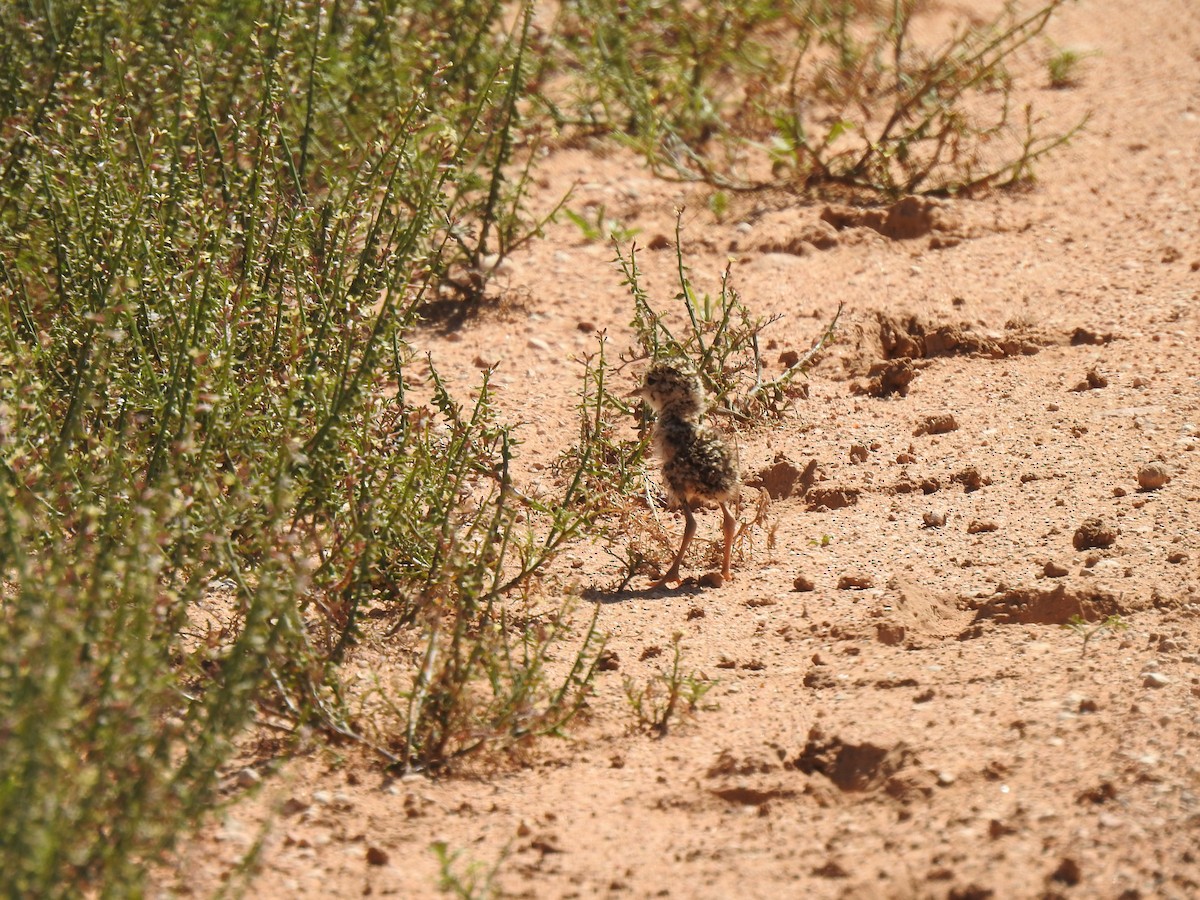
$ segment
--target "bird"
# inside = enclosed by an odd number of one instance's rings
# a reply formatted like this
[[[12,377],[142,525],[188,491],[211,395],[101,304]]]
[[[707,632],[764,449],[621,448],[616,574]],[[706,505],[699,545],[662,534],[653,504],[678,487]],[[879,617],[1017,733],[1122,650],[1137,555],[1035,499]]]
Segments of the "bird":
[[[642,398],[658,415],[653,430],[653,442],[662,462],[662,475],[669,497],[683,509],[685,524],[681,545],[668,570],[650,589],[657,589],[681,580],[680,565],[696,530],[693,505],[707,501],[719,503],[723,516],[723,581],[732,580],[731,558],[736,521],[728,505],[738,498],[740,478],[736,451],[716,429],[703,422],[706,401],[702,382],[698,374],[681,366],[659,362],[651,365],[644,375],[644,384],[629,395]]]

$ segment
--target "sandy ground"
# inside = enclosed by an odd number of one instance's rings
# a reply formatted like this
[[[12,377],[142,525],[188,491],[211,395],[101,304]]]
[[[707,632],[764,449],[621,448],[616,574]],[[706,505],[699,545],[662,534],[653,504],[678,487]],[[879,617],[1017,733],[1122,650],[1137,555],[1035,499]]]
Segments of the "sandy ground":
[[[639,245],[673,234],[675,207],[684,206],[684,250],[698,286],[711,290],[732,255],[734,285],[757,314],[780,314],[773,351],[803,350],[844,302],[839,340],[810,375],[808,396],[786,422],[737,433],[746,483],[768,483],[776,539],[739,546],[731,585],[613,593],[618,567],[597,545],[567,552],[546,590],[573,579],[590,589],[615,658],[598,677],[590,715],[563,740],[542,740],[521,763],[439,779],[387,777],[373,759],[324,751],[288,761],[253,800],[233,805],[183,855],[181,882],[206,894],[260,835],[265,811],[272,810],[251,897],[437,896],[439,867],[431,843],[445,841],[459,876],[493,874],[495,890],[521,897],[1194,897],[1200,895],[1200,714],[1200,372],[1200,9],[1193,0],[1095,0],[1066,7],[1048,31],[1056,45],[1090,51],[1075,89],[1031,93],[1042,115],[1065,124],[1092,112],[1086,132],[1040,166],[1034,189],[942,204],[932,232],[897,241],[867,227],[822,227],[823,203],[774,194],[739,197],[720,222],[707,209],[708,190],[659,181],[628,156],[561,149],[541,169],[547,203],[577,184],[571,208],[597,204],[638,234]],[[531,479],[573,439],[581,354],[594,350],[597,327],[623,348],[633,310],[607,247],[565,221],[513,259],[503,278],[507,300],[450,336],[432,327],[420,339],[463,392],[495,361],[505,416],[523,422],[522,464]],[[716,681],[695,714],[660,738],[637,730],[623,679],[643,682],[667,663],[673,633],[681,632],[685,669]],[[878,395],[869,367],[891,355],[917,356],[905,394]],[[673,293],[671,249],[643,253],[648,287],[664,307]],[[1127,629],[1099,632],[1087,643],[1063,624],[1077,614],[1120,616]],[[687,574],[701,575],[721,518],[705,511]],[[1171,479],[1155,490],[1139,487],[1139,471],[1157,462]],[[360,648],[363,663],[389,655],[384,641]],[[1101,526],[1089,546],[1076,533],[1091,518]],[[800,239],[826,233],[822,250]],[[682,519],[664,514],[674,536]]]

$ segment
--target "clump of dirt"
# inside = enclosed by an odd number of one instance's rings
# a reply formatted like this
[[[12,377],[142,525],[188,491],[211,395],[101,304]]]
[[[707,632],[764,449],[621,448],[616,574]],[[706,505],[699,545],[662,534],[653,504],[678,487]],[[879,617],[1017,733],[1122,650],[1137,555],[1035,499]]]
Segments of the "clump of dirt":
[[[805,495],[808,508],[813,511],[831,511],[855,505],[858,501],[862,492],[860,488],[843,485],[822,486],[810,488]]]
[[[1140,467],[1137,478],[1140,490],[1149,492],[1158,490],[1165,486],[1173,479],[1166,466],[1160,462],[1150,462]]]
[[[921,421],[913,432],[914,436],[936,435],[949,433],[958,429],[959,425],[952,413],[943,413],[927,416]]]
[[[765,216],[756,223],[752,236],[753,240],[751,244],[754,250],[763,253],[779,253],[803,256],[817,251],[831,249],[838,246],[840,240],[836,228],[824,220],[796,222],[795,211],[788,210],[781,213]],[[729,245],[731,253],[743,250],[744,239],[736,238]]]
[[[1111,615],[1125,615],[1133,611],[1132,605],[1123,598],[1101,590],[1078,590],[1062,582],[1051,588],[1024,587],[1008,590],[971,606],[975,609],[975,625],[987,620],[999,625],[1022,624],[1064,625],[1077,615],[1088,621],[1095,621]],[[973,628],[964,633],[964,637],[978,637],[978,632]]]
[[[965,615],[956,596],[936,594],[917,582],[894,577],[886,584],[886,593],[871,614],[879,620],[876,625],[876,639],[887,645],[896,645],[917,637],[940,639],[951,636],[961,630]]]
[[[852,393],[865,394],[869,396],[881,398],[896,394],[902,397],[907,396],[911,382],[915,379],[918,373],[918,368],[910,359],[904,359],[894,362],[882,362],[873,364],[868,371],[868,379],[866,383],[852,385],[851,389]]]
[[[1096,548],[1106,548],[1115,543],[1118,535],[1118,530],[1101,519],[1094,517],[1085,520],[1078,528],[1073,536],[1073,546],[1078,551]]]
[[[849,228],[869,228],[893,240],[912,240],[934,232],[953,233],[960,228],[960,221],[950,205],[932,198],[908,196],[885,208],[857,208],[839,205],[829,205],[821,212],[821,219],[840,231]]]
[[[1035,354],[1056,341],[1030,326],[1015,322],[1009,322],[1002,334],[982,335],[966,323],[931,324],[916,315],[896,316],[887,312],[877,312],[874,322],[863,326],[857,352],[852,352],[845,362],[850,371],[861,371],[866,359],[866,381],[851,384],[851,392],[876,397],[907,396],[911,383],[929,359],[948,356],[967,356],[998,359]]]
[[[1008,323],[1003,333],[991,336],[980,334],[965,323],[931,324],[914,315],[898,317],[882,312],[877,314],[879,347],[885,359],[925,359],[953,355],[979,356],[996,359],[1022,355],[1034,355],[1050,343],[1050,339],[1028,326],[1017,323]]]
[[[841,791],[847,793],[861,793],[886,787],[889,781],[906,768],[919,766],[919,759],[913,750],[902,741],[889,746],[878,745],[868,741],[853,743],[836,736],[826,736],[818,726],[809,731],[807,743],[790,765],[794,769],[808,775],[818,774],[826,777]]]
[[[784,453],[777,453],[771,465],[757,472],[746,481],[748,486],[765,490],[771,500],[784,500],[796,494],[802,495],[809,490],[817,476],[818,463],[816,459],[811,459],[801,471]]]
[[[1107,387],[1109,383],[1108,379],[1093,368],[1088,371],[1083,379],[1070,389],[1074,392],[1082,392],[1101,389]]]

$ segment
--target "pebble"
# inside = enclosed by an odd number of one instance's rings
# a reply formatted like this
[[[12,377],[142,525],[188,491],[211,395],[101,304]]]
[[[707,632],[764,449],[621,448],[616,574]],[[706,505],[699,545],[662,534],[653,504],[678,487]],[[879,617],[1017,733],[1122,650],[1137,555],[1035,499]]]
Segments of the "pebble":
[[[839,578],[838,585],[839,590],[852,589],[865,590],[874,586],[874,581],[872,577],[868,575],[844,575]]]
[[[1159,462],[1152,462],[1144,465],[1140,468],[1137,476],[1139,487],[1146,491],[1158,490],[1170,482],[1172,477],[1165,466]]]
[[[1055,578],[1064,577],[1068,575],[1069,571],[1066,567],[1055,561],[1049,561],[1044,564],[1043,572],[1046,577]]]
[[[987,533],[997,531],[998,527],[996,523],[988,520],[972,520],[967,527],[967,533],[972,534]]]
[[[543,339],[535,337],[530,337],[527,342],[529,347],[536,350],[546,352],[550,351],[551,349],[550,345]]]
[[[380,848],[375,846],[369,846],[366,851],[366,860],[369,865],[376,866],[381,866],[387,864],[389,857],[388,853]]]
[[[794,580],[793,585],[793,589],[798,592],[809,592],[815,590],[815,584],[812,579],[804,575],[798,575]]]
[[[943,510],[929,510],[924,513],[922,518],[925,526],[929,528],[939,528],[945,526],[947,519],[947,513]]]
[[[1159,688],[1166,686],[1172,680],[1167,676],[1159,672],[1149,672],[1145,674],[1143,683],[1144,687]]]
[[[1111,546],[1116,540],[1118,531],[1098,518],[1091,518],[1084,521],[1075,532],[1073,539],[1073,545],[1077,551],[1095,548],[1103,548]]]

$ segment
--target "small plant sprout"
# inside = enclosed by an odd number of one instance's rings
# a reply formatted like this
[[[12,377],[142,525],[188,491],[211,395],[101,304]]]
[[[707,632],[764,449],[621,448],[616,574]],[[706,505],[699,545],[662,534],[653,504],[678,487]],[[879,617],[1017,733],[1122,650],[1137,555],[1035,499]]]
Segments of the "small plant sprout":
[[[451,850],[446,842],[439,840],[430,845],[438,860],[439,872],[438,887],[442,893],[464,900],[489,900],[500,895],[495,879],[499,869],[509,855],[509,847],[505,846],[494,863],[490,865],[478,860],[463,860],[463,850]]]
[[[1096,54],[1065,48],[1057,48],[1047,61],[1047,67],[1049,86],[1054,89],[1065,89],[1078,85],[1080,63],[1085,59]]]
[[[625,242],[631,240],[639,234],[641,229],[628,227],[618,220],[607,216],[605,204],[585,206],[580,212],[564,207],[561,211],[566,218],[578,227],[585,241],[589,243],[596,243],[608,241]]]
[[[665,736],[672,721],[694,712],[704,696],[717,682],[697,673],[684,673],[682,664],[683,656],[681,645],[682,634],[676,631],[672,640],[672,661],[669,669],[661,669],[644,684],[639,686],[635,680],[627,677],[624,682],[625,692],[639,727],[644,728],[660,736]]]
[[[1065,623],[1061,627],[1072,631],[1081,638],[1081,657],[1086,656],[1089,643],[1093,638],[1105,632],[1117,632],[1125,630],[1130,626],[1120,615],[1112,614],[1097,622],[1089,622],[1080,614],[1075,614]]]

